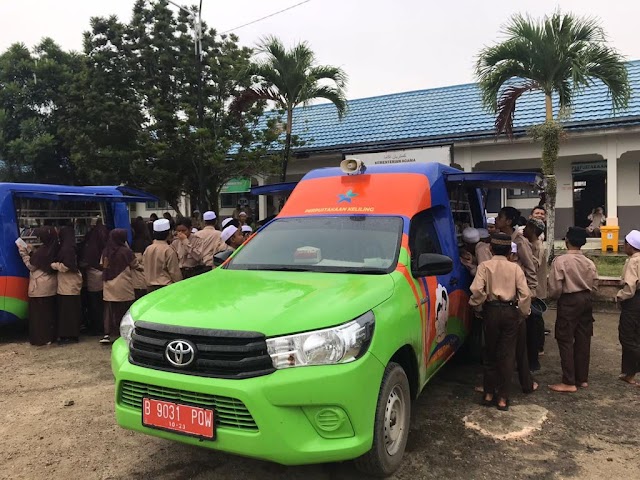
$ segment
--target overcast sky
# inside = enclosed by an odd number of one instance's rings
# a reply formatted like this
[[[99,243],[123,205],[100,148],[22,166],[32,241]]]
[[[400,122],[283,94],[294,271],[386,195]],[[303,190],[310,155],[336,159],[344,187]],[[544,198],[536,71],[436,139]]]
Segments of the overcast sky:
[[[613,45],[630,60],[640,59],[640,42],[638,38],[640,3],[636,0],[448,0],[312,0],[281,14],[235,31],[243,45],[253,46],[263,35],[276,34],[288,45],[301,40],[308,41],[316,53],[320,63],[341,66],[349,75],[348,98],[355,98],[472,82],[474,59],[480,48],[499,39],[499,29],[512,13],[521,12],[539,16],[557,9],[599,18]],[[116,15],[125,22],[130,19],[133,0],[0,0],[0,51],[4,51],[11,43],[20,42],[32,47],[43,37],[50,36],[65,49],[81,50],[82,32],[87,30],[91,16]],[[298,3],[303,0],[203,0],[203,17],[209,26],[225,31]],[[177,3],[194,4],[195,0],[185,0]]]

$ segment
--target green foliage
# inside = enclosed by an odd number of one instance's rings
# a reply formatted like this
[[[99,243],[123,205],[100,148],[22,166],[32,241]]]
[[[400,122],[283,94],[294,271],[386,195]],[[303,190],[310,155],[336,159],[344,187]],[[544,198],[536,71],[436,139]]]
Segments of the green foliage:
[[[254,85],[247,89],[232,103],[231,110],[238,112],[244,112],[257,102],[271,101],[286,116],[285,131],[285,142],[282,163],[281,178],[284,182],[291,149],[297,140],[292,134],[293,110],[298,105],[306,106],[313,100],[321,98],[328,100],[336,106],[339,119],[343,117],[347,109],[345,90],[347,82],[347,74],[339,67],[316,65],[315,54],[305,41],[297,44],[288,50],[278,38],[271,36],[263,40],[258,51],[261,56],[250,66],[249,71],[255,81]]]

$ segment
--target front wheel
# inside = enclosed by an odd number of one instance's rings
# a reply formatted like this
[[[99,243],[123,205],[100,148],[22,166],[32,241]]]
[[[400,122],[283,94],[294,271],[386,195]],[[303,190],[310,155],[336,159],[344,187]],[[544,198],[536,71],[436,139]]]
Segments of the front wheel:
[[[365,474],[381,477],[389,476],[397,470],[401,464],[409,433],[411,402],[409,383],[404,370],[399,364],[391,362],[386,368],[382,381],[376,411],[373,444],[371,450],[359,458],[355,460],[356,467]]]

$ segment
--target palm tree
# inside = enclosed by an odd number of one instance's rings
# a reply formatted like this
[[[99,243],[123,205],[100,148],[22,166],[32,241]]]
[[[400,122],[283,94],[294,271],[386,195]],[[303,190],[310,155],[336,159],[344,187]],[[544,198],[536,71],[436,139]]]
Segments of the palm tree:
[[[279,39],[273,36],[268,36],[261,43],[258,50],[264,57],[252,64],[250,73],[255,76],[256,85],[246,90],[234,100],[231,109],[237,112],[242,112],[258,101],[273,101],[277,107],[285,112],[287,117],[285,129],[286,134],[281,176],[283,182],[285,181],[292,141],[293,109],[299,105],[308,105],[310,101],[321,98],[328,100],[335,105],[340,119],[344,116],[347,106],[345,91],[347,76],[340,67],[316,65],[315,54],[306,42],[299,43],[287,50]]]
[[[479,54],[476,67],[476,72],[484,106],[496,115],[495,126],[497,135],[504,133],[512,139],[516,102],[524,93],[535,90],[544,92],[545,100],[546,122],[530,130],[534,140],[542,140],[542,171],[546,179],[546,204],[548,212],[547,239],[550,243],[550,259],[553,255],[555,208],[557,186],[554,174],[563,127],[553,117],[553,94],[557,95],[559,112],[567,112],[572,105],[575,94],[599,81],[607,87],[614,111],[626,108],[631,93],[623,58],[616,50],[607,45],[606,35],[596,20],[557,12],[540,20],[518,14],[512,17],[502,32],[508,37],[500,43],[483,49]]]

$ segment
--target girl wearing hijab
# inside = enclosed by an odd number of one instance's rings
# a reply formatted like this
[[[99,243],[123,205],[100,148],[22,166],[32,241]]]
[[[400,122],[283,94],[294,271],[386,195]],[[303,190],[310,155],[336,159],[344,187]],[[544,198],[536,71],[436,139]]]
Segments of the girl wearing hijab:
[[[29,340],[32,345],[47,345],[56,339],[56,302],[57,280],[56,274],[50,265],[56,261],[58,249],[58,239],[55,229],[49,225],[36,230],[36,235],[43,244],[35,252],[31,252],[31,246],[23,247],[18,247],[23,261],[30,273],[28,292],[29,298]]]
[[[85,237],[84,247],[81,261],[81,265],[84,269],[85,281],[87,289],[88,305],[88,324],[90,332],[98,335],[102,334],[103,326],[103,285],[101,261],[102,253],[106,247],[108,239],[109,233],[106,227],[104,226],[101,218],[95,218],[94,225]]]
[[[139,264],[142,265],[142,260],[144,252],[151,243],[151,239],[146,225],[142,217],[137,217],[132,223],[133,240],[132,245],[132,250]],[[135,300],[137,300],[147,293],[147,287],[144,272],[136,269],[132,271]]]
[[[58,336],[59,345],[78,341],[82,317],[82,311],[81,292],[83,279],[78,267],[75,231],[72,226],[64,226],[59,233],[60,246],[56,261],[51,264],[52,269],[58,272],[57,277]]]
[[[132,270],[141,268],[132,250],[126,245],[127,237],[127,231],[123,229],[114,229],[110,233],[108,242],[102,256],[103,273],[104,327],[104,336],[99,342],[103,344],[109,344],[112,336],[119,337],[119,326],[122,318],[135,299]]]

